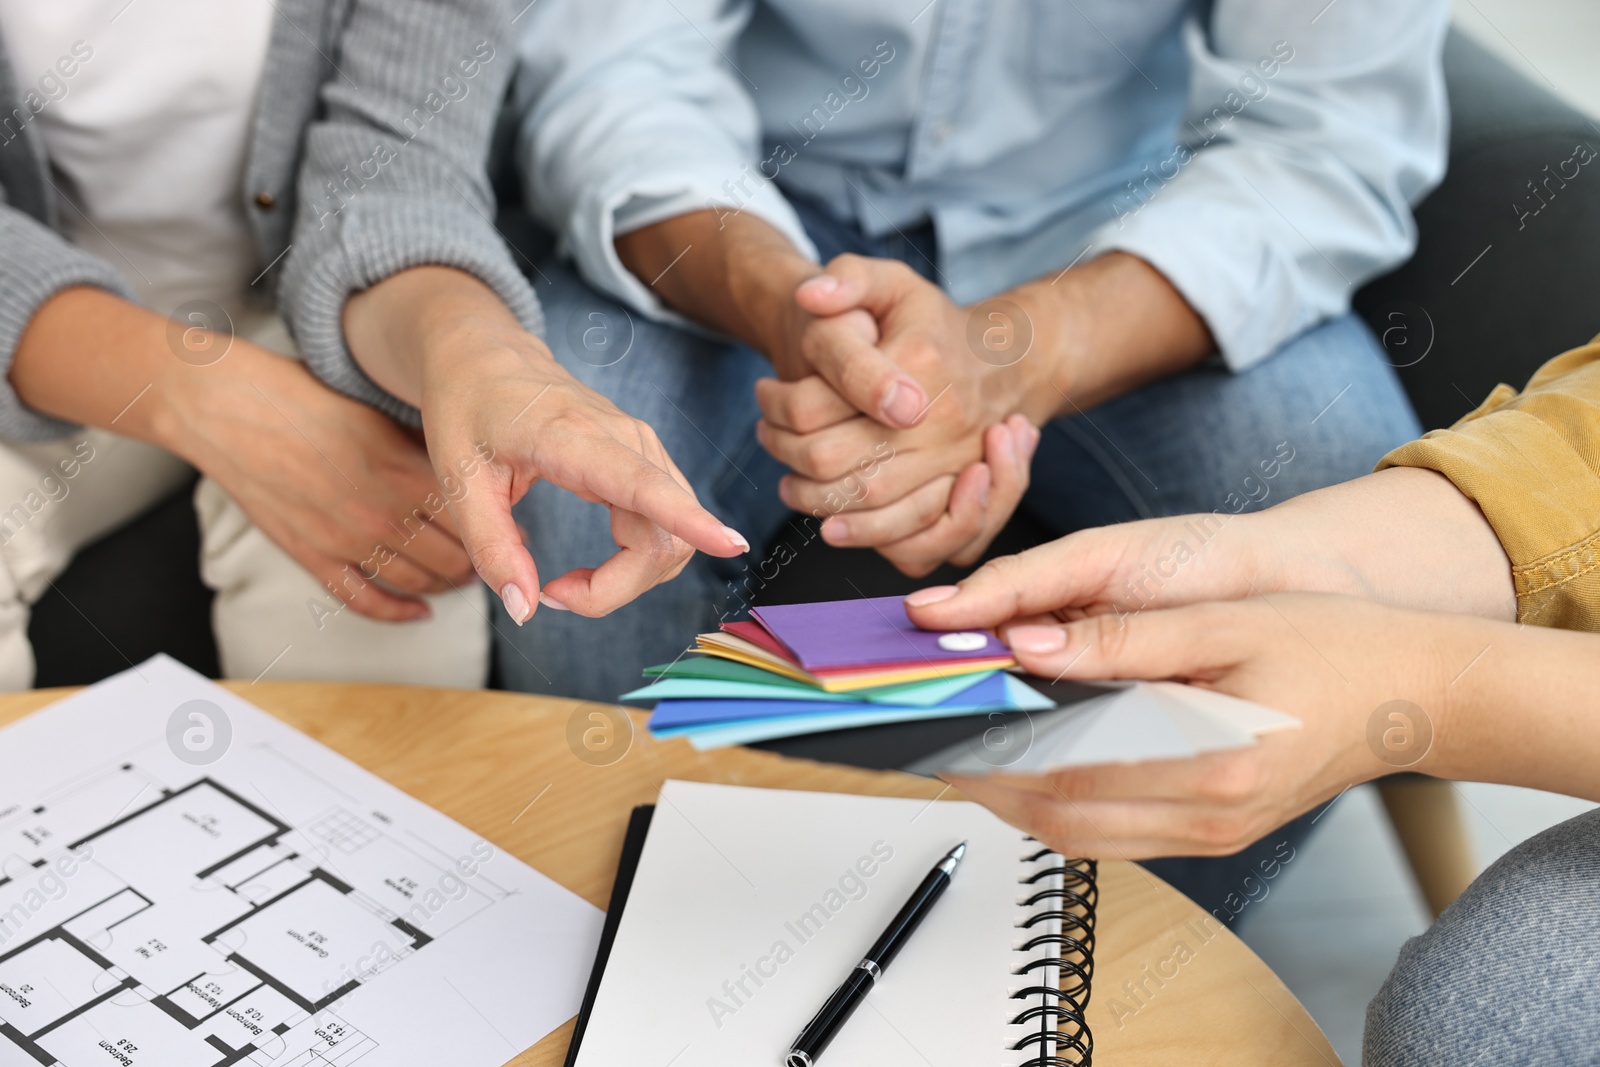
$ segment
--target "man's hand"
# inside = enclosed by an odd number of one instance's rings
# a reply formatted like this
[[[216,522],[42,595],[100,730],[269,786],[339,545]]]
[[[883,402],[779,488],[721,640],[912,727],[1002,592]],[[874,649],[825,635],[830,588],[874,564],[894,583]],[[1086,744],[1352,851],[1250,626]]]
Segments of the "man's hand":
[[[980,555],[1020,502],[1038,435],[1035,424],[1047,419],[1055,403],[1040,400],[1051,389],[1036,373],[1046,368],[1044,361],[1027,362],[1032,333],[1025,311],[1008,301],[962,310],[937,287],[897,261],[842,256],[796,290],[795,302],[816,317],[805,327],[800,348],[818,377],[793,383],[763,382],[757,389],[764,416],[757,432],[769,452],[796,471],[780,488],[789,506],[816,514],[851,513],[826,522],[824,534],[835,545],[876,547],[907,574],[920,575],[949,559],[968,564]],[[852,492],[858,460],[887,446],[895,458],[859,493]]]
[[[1230,603],[1198,605],[1123,618],[1102,615],[1062,625],[1013,627],[1007,638],[1023,667],[1040,676],[1079,679],[1177,679],[1277,708],[1300,718],[1302,728],[1265,735],[1252,747],[1176,760],[1060,770],[1039,775],[945,776],[974,800],[1066,855],[1143,859],[1165,855],[1228,855],[1349,787],[1406,766],[1424,773],[1439,771],[1437,751],[1418,743],[1416,752],[1392,751],[1369,742],[1369,723],[1383,705],[1400,699],[1398,715],[1428,720],[1407,722],[1414,738],[1441,739],[1452,727],[1453,702],[1462,699],[1449,683],[1511,627],[1478,619],[1411,612],[1347,597],[1288,595]]]
[[[801,345],[807,361],[838,395],[833,406],[849,405],[893,430],[913,415],[917,426],[890,444],[913,458],[851,508],[882,510],[881,521],[834,530],[836,544],[873,545],[910,574],[925,573],[940,561],[969,563],[978,557],[1021,499],[1003,491],[989,504],[980,532],[968,535],[957,518],[955,484],[975,485],[975,465],[986,459],[996,486],[1001,481],[985,434],[1015,414],[1038,426],[1192,365],[1213,348],[1207,327],[1171,285],[1147,263],[1126,253],[1113,253],[967,308],[957,307],[942,291],[899,262],[841,256],[795,290],[795,303],[816,318],[806,326]],[[789,397],[801,388],[779,385],[764,390],[763,407],[776,430],[769,448],[800,475],[787,483],[792,505],[816,513],[819,503],[840,493],[837,459],[860,445],[869,429],[814,417],[806,430],[783,420],[786,408],[827,407],[813,398]],[[896,410],[907,403],[904,375],[917,381],[916,398],[929,397],[925,413]],[[917,536],[916,551],[885,547]],[[936,512],[930,502],[946,491],[947,508]],[[920,534],[907,534],[920,515],[924,519]],[[865,311],[871,325],[850,321]],[[916,490],[915,499],[885,510]],[[835,464],[809,462],[815,453]]]
[[[541,341],[523,330],[493,292],[472,276],[445,267],[422,267],[400,272],[349,301],[345,329],[358,361],[378,383],[422,410],[430,457],[440,476],[455,475],[476,457],[485,462],[473,491],[451,505],[477,573],[500,595],[509,615],[520,625],[533,615],[535,602],[593,617],[607,614],[681,571],[694,550],[730,557],[748,550],[748,542],[703,508],[649,426],[628,416],[563,370]],[[537,570],[510,510],[539,478],[608,508],[618,552],[598,568],[578,568],[549,582],[541,594]]]
[[[936,476],[892,503],[873,507],[878,479],[900,463],[903,432],[889,431],[863,415],[851,414],[848,433],[875,443],[858,455],[827,456],[825,434],[796,435],[796,440],[820,439],[805,462],[841,464],[845,473],[832,481],[810,513],[824,519],[820,529],[825,541],[840,547],[872,546],[907,575],[922,576],[947,560],[964,566],[976,561],[1008,520],[1028,487],[1031,463],[1041,432],[1019,413],[983,432],[981,458],[956,473]],[[758,439],[770,448],[779,423],[792,435],[825,406],[850,410],[831,388],[814,375],[790,386],[769,378],[757,383],[757,395],[766,417],[757,426]],[[780,483],[780,493],[790,506],[799,506],[792,494],[805,480],[791,474]]]

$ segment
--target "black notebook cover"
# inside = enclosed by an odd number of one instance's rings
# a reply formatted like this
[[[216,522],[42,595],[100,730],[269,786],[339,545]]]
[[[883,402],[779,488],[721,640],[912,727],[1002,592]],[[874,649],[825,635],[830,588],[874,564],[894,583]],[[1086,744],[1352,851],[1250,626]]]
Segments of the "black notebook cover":
[[[643,849],[654,810],[654,805],[641,805],[633,809],[626,832],[617,872],[593,966],[565,1061],[565,1067],[574,1067],[583,1038],[605,970]]]

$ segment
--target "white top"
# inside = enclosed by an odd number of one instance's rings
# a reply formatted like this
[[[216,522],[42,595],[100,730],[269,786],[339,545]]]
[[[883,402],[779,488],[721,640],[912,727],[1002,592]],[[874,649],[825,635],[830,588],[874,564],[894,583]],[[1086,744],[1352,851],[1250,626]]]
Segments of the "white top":
[[[75,244],[117,266],[148,305],[166,315],[186,300],[211,299],[234,313],[257,270],[241,189],[257,95],[266,57],[274,10],[269,0],[0,0],[0,23],[20,95],[43,105],[32,119],[48,153],[65,231]]]

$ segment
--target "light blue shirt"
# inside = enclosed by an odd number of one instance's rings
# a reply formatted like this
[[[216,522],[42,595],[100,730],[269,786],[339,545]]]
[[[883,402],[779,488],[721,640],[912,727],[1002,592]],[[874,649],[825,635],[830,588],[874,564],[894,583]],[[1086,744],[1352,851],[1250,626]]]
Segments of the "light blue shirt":
[[[612,247],[616,235],[686,211],[752,212],[816,255],[785,195],[809,197],[872,235],[932,222],[939,238],[938,278],[953,300],[967,304],[1114,249],[1139,255],[1160,270],[1207,321],[1229,366],[1243,370],[1312,325],[1346,310],[1356,287],[1407,258],[1416,240],[1410,209],[1444,174],[1448,120],[1440,58],[1449,0],[553,0],[541,0],[522,16],[517,102],[523,117],[517,152],[531,206],[559,235],[587,280],[649,316],[675,318],[622,264]]]

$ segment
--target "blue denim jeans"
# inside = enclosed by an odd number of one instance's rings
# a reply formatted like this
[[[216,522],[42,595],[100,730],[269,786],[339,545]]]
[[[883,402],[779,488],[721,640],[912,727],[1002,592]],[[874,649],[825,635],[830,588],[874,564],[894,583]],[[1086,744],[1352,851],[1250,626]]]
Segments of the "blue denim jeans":
[[[1199,511],[1259,509],[1290,496],[1367,473],[1386,451],[1418,435],[1419,426],[1380,347],[1359,318],[1345,314],[1294,339],[1268,360],[1238,375],[1213,362],[1047,425],[1033,465],[1032,484],[1022,506],[1055,534],[1132,519]],[[587,285],[564,263],[551,257],[534,276],[554,353],[578,378],[654,428],[704,504],[757,546],[746,559],[720,560],[697,554],[681,575],[602,620],[543,610],[521,629],[496,612],[497,650],[501,679],[508,689],[606,702],[638,684],[642,666],[674,659],[697,633],[713,627],[739,584],[790,515],[775,491],[784,469],[755,442],[754,382],[771,371],[763,357],[745,347],[634,314]],[[515,509],[544,580],[576,567],[596,566],[613,551],[606,509],[539,482]],[[797,205],[824,259],[846,252],[901,259],[930,277],[937,273],[931,228],[874,239],[802,202]]]
[[[1511,850],[1474,881],[1423,935],[1407,941],[1390,976],[1367,1010],[1363,1055],[1364,1067],[1408,1067],[1415,1064],[1600,1064],[1600,965],[1595,958],[1600,939],[1600,811],[1591,811],[1541,833]]]

